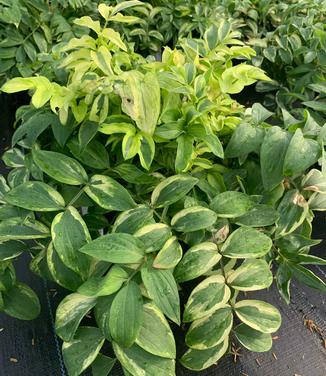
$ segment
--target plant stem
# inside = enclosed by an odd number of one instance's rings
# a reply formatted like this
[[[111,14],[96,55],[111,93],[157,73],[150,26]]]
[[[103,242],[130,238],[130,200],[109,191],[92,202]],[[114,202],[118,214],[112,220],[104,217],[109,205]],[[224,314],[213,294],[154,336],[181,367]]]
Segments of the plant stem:
[[[169,208],[169,205],[168,205],[166,206],[165,206],[160,217],[160,221],[164,223],[166,223],[166,215]]]
[[[124,283],[127,284],[128,284],[133,277],[138,273],[144,264],[145,262],[145,257],[144,259],[140,264],[132,273]]]
[[[86,184],[71,200],[66,206],[66,208],[70,206],[77,201],[79,197],[83,194],[87,186]]]
[[[220,260],[221,261],[219,261],[222,273],[225,279],[226,275],[224,267],[224,262],[223,264],[222,256]]]

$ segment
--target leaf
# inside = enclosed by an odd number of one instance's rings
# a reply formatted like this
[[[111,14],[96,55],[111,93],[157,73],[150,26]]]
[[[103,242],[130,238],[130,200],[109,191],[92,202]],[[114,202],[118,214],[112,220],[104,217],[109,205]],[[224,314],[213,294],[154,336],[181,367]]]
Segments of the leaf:
[[[52,242],[48,245],[47,254],[47,265],[51,275],[54,281],[61,286],[67,289],[72,291],[76,291],[79,286],[84,282],[79,275],[72,270],[67,267],[61,260],[54,248]]]
[[[112,7],[109,6],[103,3],[98,5],[98,10],[101,16],[106,20],[109,18],[112,12]]]
[[[27,246],[24,242],[14,240],[10,240],[2,243],[1,241],[0,246],[0,262],[6,261],[17,257],[23,252],[27,250]]]
[[[217,195],[210,204],[210,208],[216,212],[219,217],[226,218],[231,218],[238,217],[246,213],[251,210],[254,206],[254,202],[252,198],[244,193],[235,191],[227,191]]]
[[[101,29],[100,23],[101,22],[92,20],[92,18],[88,16],[83,16],[83,17],[75,19],[74,22],[77,25],[86,27],[94,31],[98,34],[100,33]]]
[[[24,143],[29,146],[32,146],[41,134],[52,124],[56,123],[57,118],[54,114],[48,113],[43,114],[38,112],[32,116],[26,121],[21,124],[15,131],[12,138],[12,146],[16,145],[19,141],[24,140]]]
[[[138,231],[134,233],[134,236],[141,240],[145,247],[146,253],[153,252],[161,249],[165,243],[172,235],[170,227],[165,224],[161,223],[154,223],[156,224],[151,224],[141,227]]]
[[[264,188],[268,191],[273,190],[278,184],[282,182],[283,178],[283,167],[285,158],[290,141],[290,134],[278,127],[274,126],[267,131],[262,144],[260,156],[261,160],[261,169],[262,177]]]
[[[289,257],[291,261],[295,261],[293,262],[298,263],[305,265],[305,264],[312,265],[326,265],[326,260],[316,256],[310,255],[300,254],[296,256],[294,254],[293,257]]]
[[[301,225],[305,219],[307,215],[309,210],[309,206],[304,197],[296,190],[291,190],[286,192],[281,201],[278,207],[279,217],[278,221],[276,223],[277,227],[276,232],[277,237],[285,236],[291,233],[297,229]]]
[[[52,239],[55,249],[63,263],[68,267],[80,275],[84,278],[88,276],[90,265],[90,259],[79,251],[82,246],[91,241],[91,238],[87,227],[79,213],[74,207],[69,206],[65,212],[57,214],[52,223],[51,230]]]
[[[95,136],[98,130],[98,123],[87,120],[81,124],[78,134],[78,142],[80,146],[82,152],[85,148],[91,141]]]
[[[127,9],[131,7],[138,6],[138,5],[140,6],[144,4],[140,1],[136,0],[130,0],[128,1],[123,1],[119,3],[114,7],[113,8],[111,12],[111,16],[112,16],[123,10]]]
[[[323,172],[316,169],[312,169],[303,177],[302,182],[302,186],[304,190],[322,193],[326,193],[326,176]]]
[[[212,134],[207,135],[203,140],[207,145],[212,153],[216,156],[222,159],[224,158],[224,152],[222,144],[218,137],[212,133]]]
[[[56,211],[64,209],[65,204],[64,200],[60,194],[54,189],[50,186],[44,183],[40,182],[31,181],[22,184],[14,188],[9,192],[5,196],[6,201],[12,205],[35,211]]]
[[[295,278],[300,282],[312,288],[317,289],[323,292],[326,292],[326,284],[322,279],[317,276],[310,270],[300,265],[296,265],[292,263],[287,263],[287,265],[289,269],[292,273],[294,277]]]
[[[39,315],[41,310],[39,300],[37,296],[33,290],[28,286],[23,283],[19,282],[3,293],[3,299],[4,309],[3,309],[6,314],[21,320],[33,320]]]
[[[119,174],[121,178],[130,183],[135,184],[155,184],[159,181],[158,180],[157,178],[142,171],[135,166],[130,164],[124,163],[123,163],[115,167],[114,171],[118,173]]]
[[[308,101],[302,102],[303,105],[313,109],[313,110],[318,111],[324,112],[326,111],[325,109],[326,101],[319,100],[319,101],[314,100],[312,101]]]
[[[277,49],[273,46],[269,46],[263,50],[263,55],[270,61],[274,63],[276,58],[277,53]]]
[[[226,305],[230,298],[231,294],[229,287],[225,284],[225,280],[223,276],[219,275],[214,275],[207,278],[197,285],[191,293],[185,306],[183,318],[183,322],[190,322],[203,317],[211,314],[220,308]]]
[[[167,240],[163,247],[159,252],[155,258],[153,263],[153,267],[155,268],[162,269],[171,269],[175,267],[181,259],[182,257],[183,252],[181,247],[176,237],[171,237],[171,238]]]
[[[32,78],[35,84],[35,89],[36,89],[33,95],[32,94],[32,98],[31,102],[35,108],[40,108],[42,107],[49,101],[53,94],[53,87],[51,82],[45,77],[34,77]],[[29,45],[24,44],[25,50],[28,55],[28,51],[25,48]],[[33,54],[35,50],[31,44],[31,48],[33,48]],[[33,60],[35,59],[30,59]]]
[[[140,331],[136,339],[136,344],[142,348],[146,351],[152,354],[165,358],[169,358],[174,359],[176,356],[176,347],[174,337],[169,325],[163,314],[161,312],[155,305],[151,303],[144,304],[144,315]],[[155,336],[152,334],[155,333]]]
[[[25,157],[23,153],[18,149],[17,148],[13,148],[8,150],[2,155],[2,159],[6,166],[11,167],[24,167],[25,163],[24,161]]]
[[[279,312],[275,307],[268,303],[262,301],[254,300],[243,300],[238,302],[234,306],[235,312],[241,321],[250,327],[260,332],[265,333],[271,333],[276,332],[279,328],[281,324],[281,316]]]
[[[140,288],[135,282],[129,281],[117,294],[114,299],[110,310],[109,323],[109,327],[112,338],[116,342],[121,346],[125,348],[132,346],[139,333],[143,317],[143,303]]]
[[[16,93],[16,92],[28,90],[34,88],[34,83],[32,79],[31,78],[27,78],[15,77],[8,81],[1,87],[1,91],[5,92],[6,93]]]
[[[219,309],[212,314],[196,320],[192,323],[186,335],[185,339],[187,346],[193,349],[200,350],[205,350],[216,346],[222,342],[229,334],[232,328],[233,321],[233,317],[231,307],[227,306]]]
[[[113,29],[109,28],[105,28],[102,32],[102,36],[110,42],[111,42],[120,49],[124,51],[127,51],[127,48],[124,42],[122,41],[121,36],[118,32]]]
[[[96,322],[98,326],[101,330],[106,339],[110,341],[112,340],[110,333],[109,327],[109,323],[110,311],[115,294],[111,295],[97,298],[97,302],[94,309],[94,314]]]
[[[209,367],[215,364],[227,351],[229,344],[228,336],[226,337],[223,342],[216,346],[205,350],[201,350],[189,349],[182,357],[180,361],[183,366],[188,369],[196,371],[200,371]]]
[[[269,111],[259,103],[254,103],[252,107],[252,118],[253,122],[257,125],[263,122],[274,114],[274,113]]]
[[[78,376],[87,368],[91,365],[98,355],[99,352],[104,343],[104,338],[101,332],[98,328],[90,327],[82,327],[78,329],[75,337],[72,341],[68,342],[64,342],[62,346],[62,353],[65,365],[67,369],[69,376]]]
[[[95,376],[108,376],[113,368],[116,362],[116,359],[111,358],[100,353],[99,353],[92,365],[92,375]]]
[[[132,375],[160,376],[175,376],[175,362],[173,359],[169,359],[156,356],[145,351],[138,346],[134,345],[128,349],[124,349],[114,342],[113,343],[113,349],[117,358],[123,367]]]
[[[310,198],[308,203],[309,207],[310,210],[319,211],[325,211],[326,209],[326,199],[325,194],[315,192]]]
[[[184,255],[184,256],[177,266],[174,272],[175,277],[178,282],[183,282],[191,280],[196,278],[204,274],[212,268],[221,259],[221,255],[218,252],[218,248],[214,243],[208,242],[203,242],[205,243],[198,244],[190,248]]]
[[[311,239],[299,234],[294,233],[278,238],[275,242],[276,246],[280,248],[282,252],[286,252],[288,254],[292,254],[297,255],[303,252],[307,249],[310,249],[311,246],[317,245],[321,243],[321,240],[317,240]]]
[[[269,351],[272,347],[272,339],[271,335],[266,333],[262,333],[254,329],[253,329],[242,323],[238,325],[238,326],[234,328],[234,332],[236,337],[241,344],[242,345],[249,350],[255,352],[265,352]]]
[[[160,86],[157,77],[154,73],[150,72],[143,74],[137,71],[129,71],[119,75],[123,83],[116,86],[116,90],[122,101],[122,111],[131,117],[136,122],[137,126],[141,131],[150,136],[154,134],[160,112]]]
[[[152,209],[148,206],[144,205],[139,205],[138,207],[125,211],[118,215],[112,227],[112,232],[133,234],[142,227],[153,222],[153,213]]]
[[[140,150],[140,138],[139,134],[136,134],[127,132],[123,138],[122,145],[122,149],[123,157],[125,160],[133,158]]]
[[[141,165],[144,169],[149,170],[153,161],[155,153],[155,145],[154,141],[152,137],[145,134],[144,134],[140,136],[140,146],[138,152],[138,153],[140,160]]]
[[[80,146],[76,138],[69,140],[67,145],[69,149],[73,156],[87,166],[92,168],[101,170],[109,168],[110,164],[108,152],[102,144],[96,140],[92,140],[83,150],[81,153]]]
[[[272,246],[272,240],[268,236],[257,230],[252,228],[246,228],[240,227],[233,232],[227,239],[224,243],[221,250],[222,255],[231,258],[256,258],[264,256],[269,252]]]
[[[15,270],[13,266],[10,262],[6,262],[1,265],[0,274],[0,291],[5,292],[9,290],[15,285],[16,285],[16,275]]]
[[[176,172],[180,173],[187,169],[188,165],[192,159],[194,138],[191,136],[181,134],[177,139],[177,152],[175,160],[175,168]]]
[[[85,190],[89,197],[93,200],[100,206],[106,209],[111,210],[122,211],[134,208],[136,205],[129,193],[122,185],[113,179],[107,176],[101,175],[94,175],[90,180],[88,185]]]
[[[227,277],[227,281],[228,285],[234,289],[242,291],[252,291],[264,289],[270,287],[273,281],[273,276],[269,266],[265,260],[253,259],[247,259],[242,263],[240,267],[228,273]]]
[[[284,262],[279,265],[275,278],[278,290],[279,290],[280,294],[287,304],[291,303],[290,302],[290,284],[292,276],[292,274],[288,267],[287,268],[287,263]]]
[[[29,180],[30,174],[26,167],[22,167],[24,168],[15,168],[10,171],[7,176],[7,180],[10,187],[13,188]]]
[[[141,272],[142,279],[149,296],[153,301],[158,308],[170,319],[174,322],[179,325],[180,323],[180,305],[177,285],[173,276],[172,272],[169,270],[153,269],[150,265],[146,265],[142,267]]]
[[[158,208],[173,204],[181,199],[195,186],[198,181],[198,179],[185,174],[179,174],[167,178],[158,184],[155,188],[152,193],[151,200],[152,205]]]
[[[55,325],[55,329],[57,334],[62,340],[67,341],[71,341],[74,337],[80,323],[84,316],[95,306],[96,302],[96,298],[92,297],[84,296],[77,293],[72,293],[74,294],[67,295],[60,303],[56,311]]]
[[[118,291],[122,287],[123,283],[128,280],[129,275],[124,269],[117,265],[113,265],[107,274],[103,277],[98,277],[96,276],[92,277],[82,284],[78,289],[78,293],[88,296],[105,296],[110,295]]]
[[[54,179],[62,183],[70,185],[76,185],[85,184],[88,179],[87,174],[83,167],[75,160],[63,154],[55,152],[49,151],[39,150],[33,149],[33,159],[36,164],[41,170]]]
[[[84,253],[93,257],[100,260],[105,261],[116,263],[137,263],[141,262],[144,257],[144,252],[141,241],[135,237],[131,235],[122,233],[114,233],[102,236],[96,239],[81,247],[80,252]]]
[[[253,127],[253,126],[247,123],[241,123],[235,130],[232,135],[230,140],[227,145],[225,152],[225,158],[232,158],[245,156],[252,152],[259,153],[262,142],[265,134],[263,130],[257,127]]]
[[[301,129],[298,128],[295,133],[290,142],[289,146],[285,156],[283,168],[283,175],[288,176],[298,175],[317,162],[321,154],[321,149],[318,142],[314,140],[310,139],[305,139],[302,133]]]
[[[204,38],[207,43],[210,50],[216,49],[215,48],[219,40],[218,39],[218,29],[216,25],[213,24],[205,31]]]
[[[260,204],[256,204],[251,210],[241,216],[236,218],[234,221],[237,225],[243,226],[254,227],[264,227],[274,225],[279,217],[278,212],[272,207],[268,205]]]
[[[219,79],[219,84],[221,89],[223,93],[234,94],[241,92],[245,86],[250,85],[254,83],[258,80],[263,80],[270,81],[270,79],[266,76],[262,70],[257,67],[251,66],[243,63],[228,68],[224,70],[224,71]]]
[[[18,240],[37,239],[50,237],[50,232],[48,228],[42,223],[27,217],[26,219],[18,218],[13,218],[0,222],[0,240],[1,242],[9,240]]]
[[[17,207],[5,204],[5,205],[0,206],[0,220],[4,220],[12,218],[16,218],[18,217],[22,219],[26,218],[27,217],[31,217],[32,215],[30,211]]]
[[[176,231],[181,232],[191,232],[207,228],[215,223],[217,219],[215,212],[207,208],[199,206],[194,206],[189,208],[181,210],[178,213],[174,215],[171,221],[171,225]]]
[[[55,115],[55,120],[52,121],[51,126],[53,134],[53,135],[55,139],[61,147],[64,147],[68,139],[74,130],[74,121],[70,121],[69,117],[68,120],[66,124],[61,124],[60,119],[56,116]]]

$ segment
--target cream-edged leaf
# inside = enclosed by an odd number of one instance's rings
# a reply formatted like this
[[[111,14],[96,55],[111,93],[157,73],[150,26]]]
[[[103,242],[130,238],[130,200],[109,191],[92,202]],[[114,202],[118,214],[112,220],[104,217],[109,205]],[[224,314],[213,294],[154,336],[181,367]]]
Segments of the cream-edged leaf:
[[[175,277],[178,282],[183,282],[194,279],[202,275],[212,268],[215,264],[216,265],[221,258],[221,256],[218,252],[218,249],[215,243],[209,242],[205,242],[199,244],[192,247],[187,251],[182,259],[177,266],[174,272]]]
[[[237,302],[234,306],[235,312],[241,321],[250,327],[260,332],[265,333],[272,333],[278,330],[281,324],[281,316],[279,312],[275,307],[268,303],[262,301],[256,300],[244,300]]]
[[[141,347],[146,351],[150,353],[161,357],[174,359],[176,356],[176,347],[174,337],[167,320],[158,308],[153,303],[148,303],[144,305],[143,320],[141,326],[140,331],[136,339],[136,344]]]
[[[214,275],[207,278],[197,285],[191,293],[185,306],[183,318],[183,322],[190,322],[194,320],[199,319],[207,315],[209,315],[220,308],[226,305],[229,300],[231,296],[231,292],[228,286],[226,285],[224,277],[221,275]]]

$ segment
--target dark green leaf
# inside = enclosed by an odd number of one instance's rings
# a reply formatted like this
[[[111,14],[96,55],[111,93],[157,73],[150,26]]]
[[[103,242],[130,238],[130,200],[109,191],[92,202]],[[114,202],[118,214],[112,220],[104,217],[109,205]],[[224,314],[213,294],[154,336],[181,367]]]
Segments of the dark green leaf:
[[[80,250],[81,252],[94,257],[100,260],[117,263],[137,263],[141,262],[144,256],[144,250],[142,246],[142,242],[134,236],[128,234],[120,233],[114,233],[102,236],[92,241],[84,246]]]
[[[107,176],[101,175],[94,175],[91,179],[85,191],[98,205],[106,209],[111,210],[122,211],[134,208],[136,205],[129,193],[122,185],[113,179]]]
[[[221,255],[218,252],[217,246],[213,243],[209,242],[198,244],[192,247],[187,251],[182,259],[177,266],[174,272],[175,277],[178,282],[182,282],[197,278],[205,273],[211,269],[221,259]]]
[[[70,185],[78,185],[86,183],[88,179],[87,174],[83,167],[75,160],[63,154],[51,151],[37,150],[33,149],[33,160],[41,170],[54,179],[62,183]]]
[[[13,317],[17,318],[21,320],[33,320],[39,315],[40,311],[40,305],[38,297],[32,289],[26,285],[22,283],[18,283],[10,288],[10,289],[3,293],[4,312],[9,315]]]
[[[65,365],[70,376],[78,376],[87,368],[91,365],[96,358],[105,340],[101,332],[98,328],[90,327],[80,327],[76,333],[74,339],[69,342],[64,342],[62,348],[62,352]]]
[[[64,209],[65,204],[64,200],[60,194],[56,190],[50,186],[41,182],[31,181],[22,184],[14,188],[9,192],[5,196],[6,201],[12,205],[35,211],[56,211]]]
[[[96,298],[92,297],[84,296],[78,293],[74,293],[66,296],[61,302],[56,311],[55,327],[57,335],[65,341],[71,341],[74,337],[80,323],[84,316],[95,306],[96,302]]]
[[[158,308],[169,318],[175,323],[180,324],[180,305],[177,285],[171,271],[167,270],[154,269],[149,265],[145,265],[141,270],[142,279],[149,296],[153,301]]]
[[[109,327],[112,338],[122,347],[127,348],[131,346],[135,341],[140,331],[143,318],[143,302],[139,286],[134,281],[129,281],[116,295],[112,303],[110,311],[109,323]]]

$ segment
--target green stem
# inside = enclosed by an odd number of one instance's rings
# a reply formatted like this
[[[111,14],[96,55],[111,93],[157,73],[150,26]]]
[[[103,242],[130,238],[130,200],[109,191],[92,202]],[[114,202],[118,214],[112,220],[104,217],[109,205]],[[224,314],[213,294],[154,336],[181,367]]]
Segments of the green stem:
[[[219,262],[223,276],[224,276],[225,279],[226,277],[226,272],[225,274],[224,264],[222,258],[221,258]]]
[[[66,206],[66,208],[70,206],[77,201],[79,197],[83,194],[87,186],[86,184],[70,201]]]
[[[161,222],[166,223],[166,218],[167,212],[169,208],[169,205],[165,206],[162,212],[160,219]]]
[[[33,35],[35,31],[37,31],[41,24],[38,24],[37,27],[34,28],[24,39],[22,43],[22,44],[27,40]]]
[[[124,284],[128,284],[133,277],[138,273],[143,266],[145,262],[145,257],[144,259],[140,264],[132,273],[124,283]]]
[[[236,177],[241,189],[243,193],[246,193],[246,191],[241,179],[241,177],[237,175]]]

